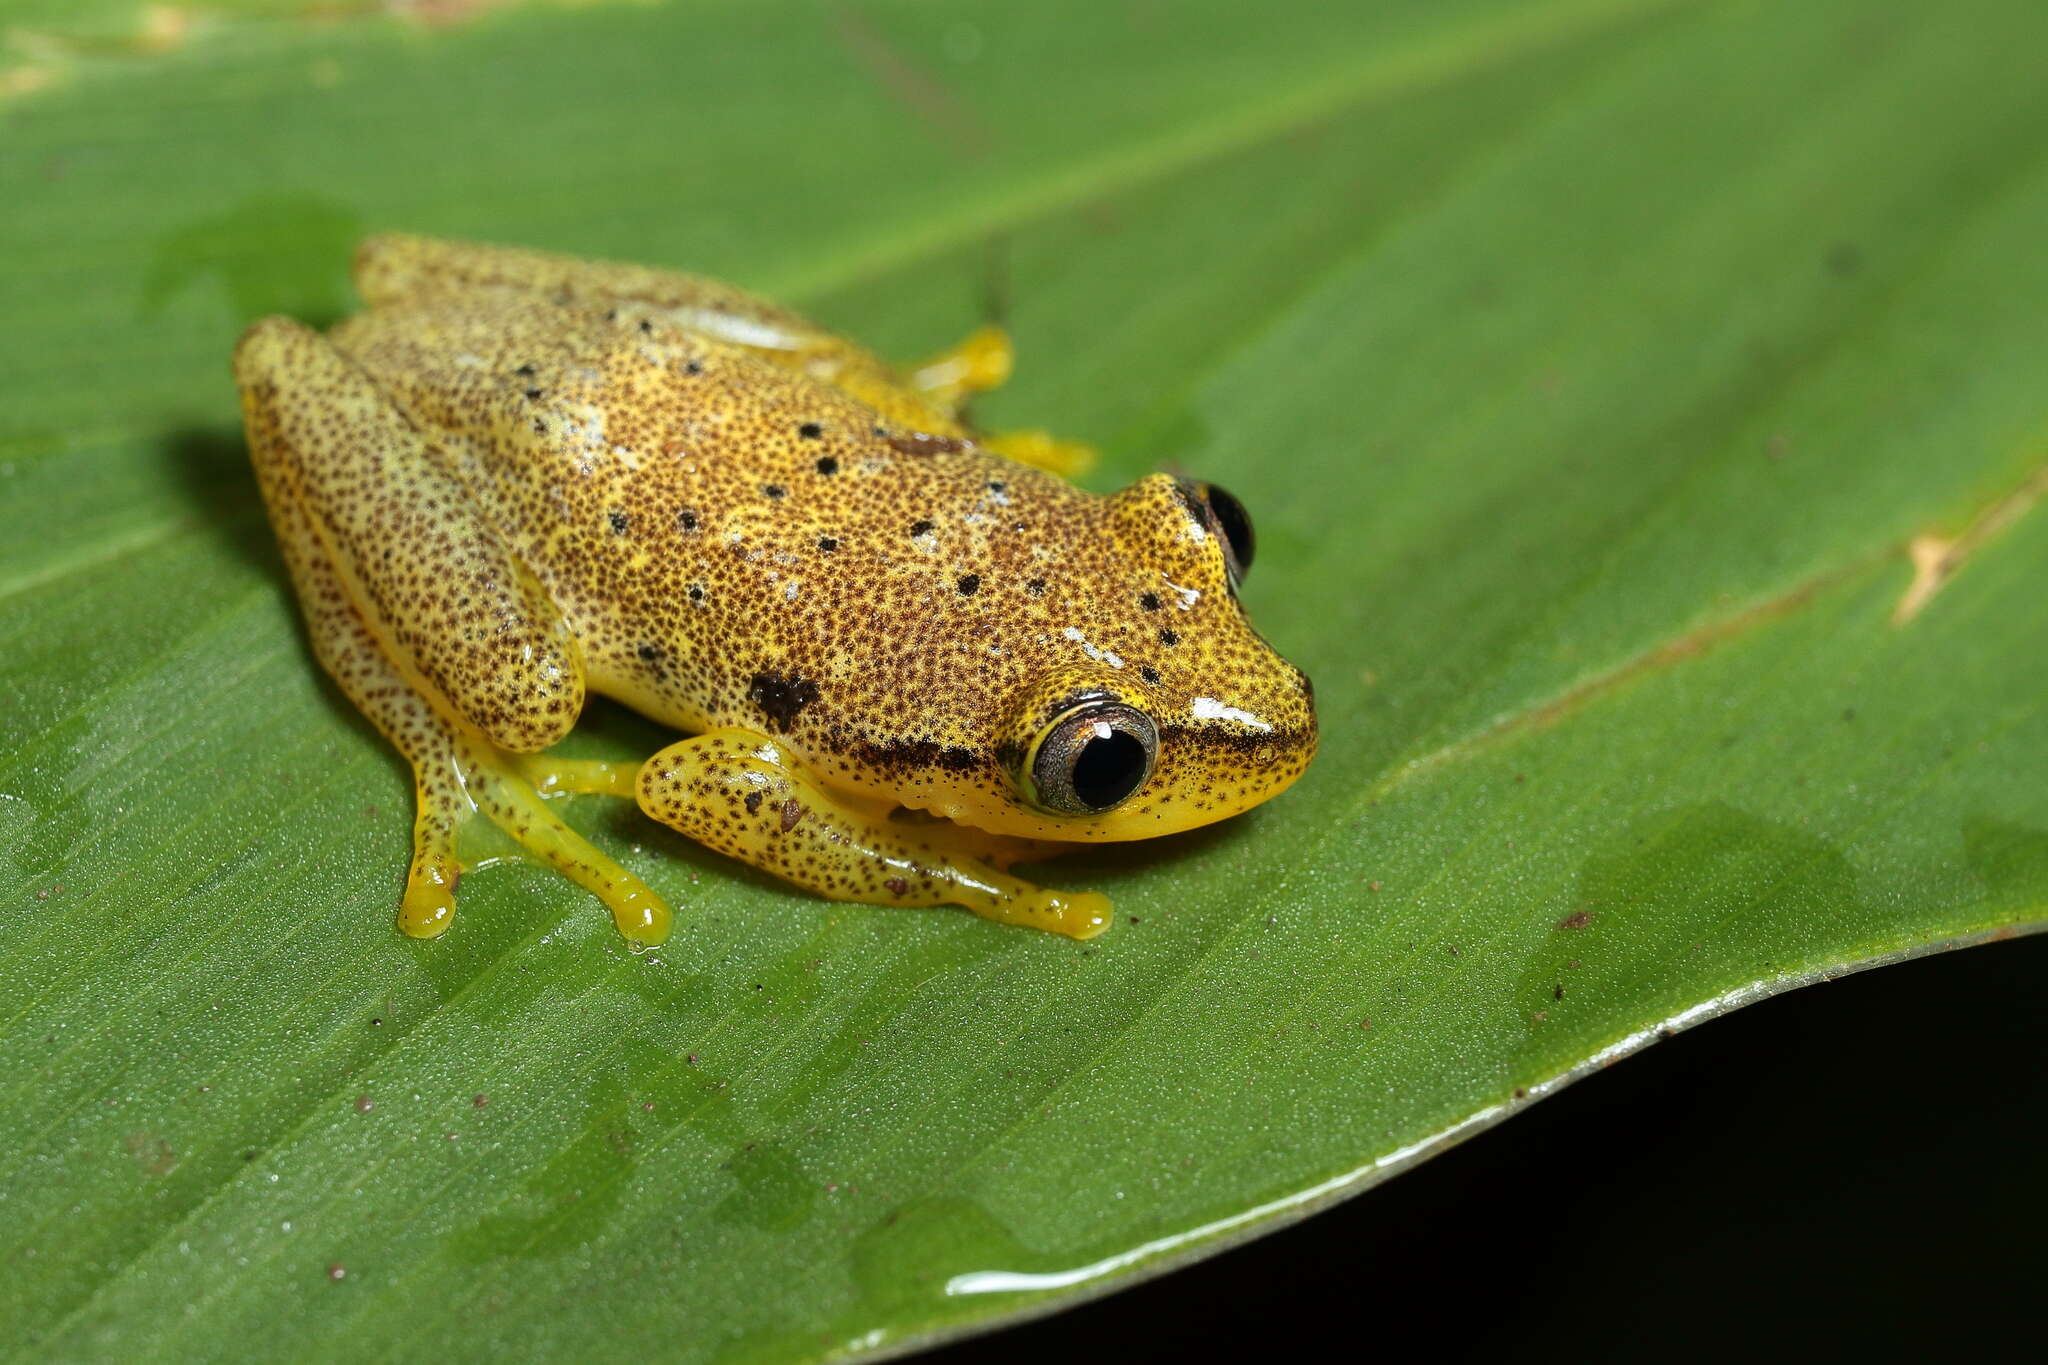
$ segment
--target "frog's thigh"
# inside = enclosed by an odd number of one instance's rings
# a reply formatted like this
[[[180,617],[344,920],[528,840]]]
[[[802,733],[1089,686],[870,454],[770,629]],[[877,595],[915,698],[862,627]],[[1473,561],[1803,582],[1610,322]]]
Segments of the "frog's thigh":
[[[318,333],[287,319],[271,318],[252,326],[237,349],[235,363],[256,464],[268,484],[287,490],[390,661],[421,690],[431,690],[493,745],[516,752],[535,752],[556,742],[572,728],[585,698],[580,651],[550,599],[476,512],[462,484],[436,462],[420,434],[361,371]]]
[[[1090,938],[1108,926],[1110,903],[1097,893],[1058,893],[1039,889],[984,864],[951,836],[951,826],[889,822],[839,799],[800,771],[788,751],[770,738],[745,730],[723,729],[674,744],[649,759],[639,776],[639,803],[650,816],[708,846],[831,899],[912,906],[958,904],[997,921],[1046,929],[1075,938]]]

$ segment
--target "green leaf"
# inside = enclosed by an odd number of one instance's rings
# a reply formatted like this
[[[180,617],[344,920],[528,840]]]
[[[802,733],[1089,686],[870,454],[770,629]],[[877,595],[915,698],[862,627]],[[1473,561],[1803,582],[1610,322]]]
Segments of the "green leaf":
[[[1640,2],[943,6],[877,3],[419,5],[432,24],[353,5],[64,6],[20,4],[0,48],[0,699],[0,1315],[14,1341],[52,1358],[589,1355],[793,1361],[899,1346],[1095,1294],[1346,1197],[1662,1034],[1832,972],[2041,928],[2047,884],[2048,653],[2048,109],[2038,76],[2048,11],[2031,2],[1753,4]],[[390,926],[410,829],[404,768],[312,665],[246,464],[225,358],[254,314],[342,315],[350,243],[386,226],[672,264],[754,284],[904,358],[934,349],[999,310],[1020,339],[1020,372],[984,415],[1100,441],[1099,489],[1173,462],[1227,484],[1253,508],[1263,548],[1245,592],[1262,630],[1319,682],[1324,751],[1297,790],[1221,828],[1063,861],[1046,878],[1117,898],[1115,931],[1085,946],[970,918],[817,903],[587,798],[568,814],[682,910],[666,950],[630,956],[595,903],[550,873],[514,864],[475,874],[447,940],[403,942]],[[642,720],[596,707],[580,748],[627,758],[660,740]]]

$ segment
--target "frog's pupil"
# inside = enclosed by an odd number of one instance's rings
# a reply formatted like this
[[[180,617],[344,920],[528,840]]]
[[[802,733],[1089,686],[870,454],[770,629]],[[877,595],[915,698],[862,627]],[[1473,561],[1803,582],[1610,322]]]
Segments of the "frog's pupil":
[[[1146,748],[1138,738],[1121,730],[1100,725],[1096,736],[1084,744],[1076,757],[1072,777],[1074,794],[1084,805],[1096,810],[1108,810],[1130,796],[1144,779],[1147,762]]]

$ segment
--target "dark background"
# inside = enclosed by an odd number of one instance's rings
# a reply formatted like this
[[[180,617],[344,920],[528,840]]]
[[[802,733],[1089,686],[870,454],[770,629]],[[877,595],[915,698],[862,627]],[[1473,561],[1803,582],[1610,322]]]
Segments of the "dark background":
[[[2048,1084],[2039,1049],[2048,1029],[2048,934],[1881,968],[1765,1001],[1651,1047],[1400,1177],[1289,1229],[1063,1314],[921,1356],[932,1363],[1196,1360],[1274,1354],[1307,1360],[1425,1355],[1432,1359],[1692,1360],[1791,1356],[1962,1359],[2048,1359],[2048,1176],[2040,1126]]]

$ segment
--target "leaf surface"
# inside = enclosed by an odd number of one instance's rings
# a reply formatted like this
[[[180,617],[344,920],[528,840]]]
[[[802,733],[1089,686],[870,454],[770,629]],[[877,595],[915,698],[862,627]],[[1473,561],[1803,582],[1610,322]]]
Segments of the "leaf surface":
[[[2048,891],[2047,745],[2048,493],[2048,102],[2036,69],[2048,15],[2034,4],[1392,3],[1370,6],[1050,3],[994,9],[787,3],[418,6],[432,24],[353,6],[214,5],[175,22],[134,5],[21,5],[0,68],[0,367],[0,1264],[0,1318],[29,1349],[64,1358],[153,1353],[269,1358],[611,1354],[792,1362],[898,1346],[1098,1292],[1350,1194],[1658,1036],[1764,994],[1866,964],[2039,928]],[[406,772],[312,665],[246,463],[225,358],[240,327],[266,311],[328,322],[349,310],[348,249],[374,228],[404,228],[675,265],[745,281],[907,359],[999,312],[1019,337],[1019,374],[982,415],[1098,440],[1100,490],[1170,463],[1225,483],[1252,507],[1262,546],[1245,594],[1261,630],[1317,680],[1324,751],[1293,793],[1212,831],[1066,859],[1046,880],[1110,892],[1121,922],[1086,946],[970,918],[815,903],[593,799],[567,815],[680,907],[678,934],[658,955],[628,955],[597,905],[552,874],[512,863],[469,877],[456,932],[420,946],[389,927],[410,830]],[[596,707],[577,749],[628,758],[662,742],[642,720]]]

